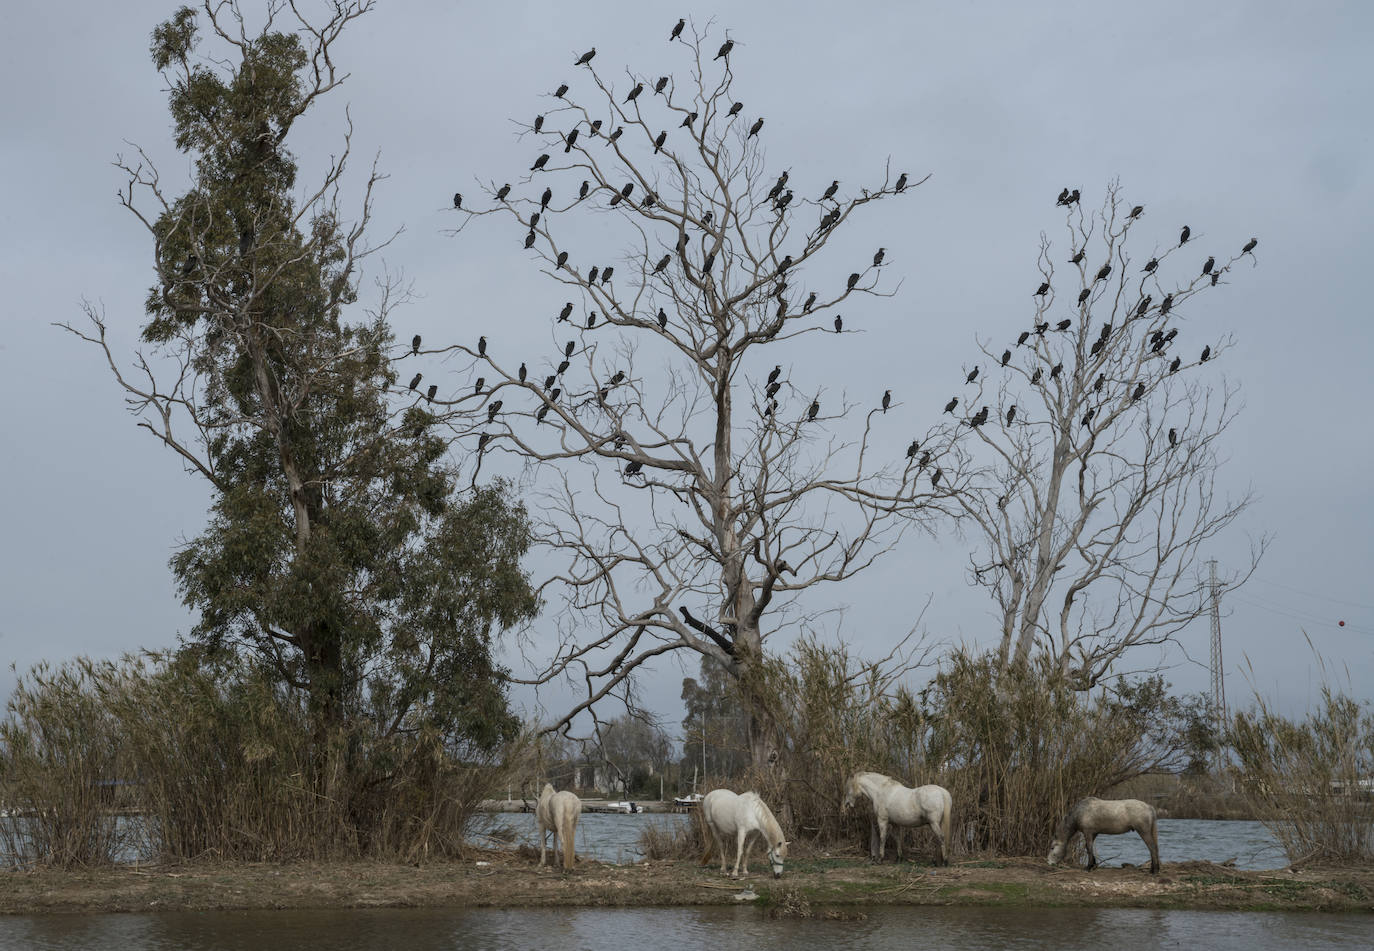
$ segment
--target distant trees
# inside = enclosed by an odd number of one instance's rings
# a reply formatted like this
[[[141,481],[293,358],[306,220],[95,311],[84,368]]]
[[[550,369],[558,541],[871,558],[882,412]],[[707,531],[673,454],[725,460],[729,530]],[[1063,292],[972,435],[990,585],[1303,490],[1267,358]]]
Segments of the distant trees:
[[[593,60],[573,69],[526,133],[532,143],[530,166],[490,183],[488,208],[465,201],[459,214],[505,214],[519,224],[522,246],[569,298],[551,321],[556,349],[502,354],[470,342],[458,348],[477,358],[486,384],[470,397],[490,409],[468,432],[478,445],[557,465],[556,487],[540,508],[539,534],[566,561],[546,590],[561,589],[571,616],[556,654],[531,683],[571,677],[583,690],[582,699],[550,728],[560,729],[607,697],[627,697],[633,673],[645,663],[682,649],[711,658],[744,692],[753,765],[765,767],[775,761],[779,745],[764,703],[749,694],[780,610],[822,584],[846,580],[886,552],[929,504],[945,499],[960,470],[952,427],[939,425],[917,435],[902,426],[880,384],[856,403],[826,389],[824,368],[791,367],[789,345],[805,335],[828,334],[836,347],[852,341],[841,311],[861,297],[882,296],[885,250],[876,247],[857,261],[830,261],[825,253],[833,237],[870,203],[897,197],[920,183],[890,170],[862,184],[794,181],[784,163],[765,162],[763,110],[736,99],[730,42],[716,47],[693,28],[672,44],[687,60],[679,75],[632,74],[616,85]],[[599,248],[579,220],[612,237]]]
[[[599,724],[595,740],[588,752],[589,761],[604,763],[612,779],[624,793],[651,793],[656,799],[659,793],[659,781],[656,777],[661,777],[672,763],[674,750],[672,741],[659,726],[643,718],[627,714]]]
[[[750,720],[740,701],[738,685],[730,676],[724,664],[711,655],[701,655],[699,678],[683,678],[681,696],[684,705],[682,765],[684,776],[691,774],[698,768],[704,781],[708,774],[714,778],[740,776],[750,763]]]
[[[317,182],[303,183],[286,140],[310,107],[345,81],[334,57],[342,31],[372,7],[370,0],[335,3],[322,23],[309,20],[292,5],[272,4],[260,32],[247,23],[239,6],[206,1],[199,12],[185,6],[153,32],[152,59],[167,82],[177,147],[193,161],[191,185],[177,197],[143,153],[117,164],[128,176],[120,199],[152,236],[156,281],[147,298],[142,350],[130,366],[110,351],[104,315],[88,307],[89,324],[66,328],[100,348],[138,422],[209,483],[214,495],[210,524],[171,559],[184,600],[201,615],[187,645],[206,651],[244,650],[271,668],[284,688],[305,697],[315,735],[315,779],[326,796],[348,764],[344,734],[360,730],[375,739],[428,737],[443,749],[490,748],[517,729],[491,649],[495,632],[534,616],[538,601],[518,563],[531,541],[527,514],[501,484],[461,493],[430,409],[396,386],[400,363],[418,344],[397,348],[387,319],[396,291],[389,287],[375,315],[350,323],[361,262],[374,250],[365,240],[377,172],[368,175],[357,219],[347,224],[338,206],[350,135]],[[204,29],[218,49],[198,52]]]
[[[1113,185],[1099,211],[1085,212],[1076,198],[1061,197],[1068,240],[1060,246],[1043,237],[1033,319],[1014,340],[989,342],[962,396],[981,471],[971,491],[956,497],[982,543],[971,564],[973,580],[988,589],[999,609],[1001,662],[1024,664],[1038,647],[1083,690],[1093,686],[1133,647],[1163,644],[1207,609],[1201,554],[1245,510],[1252,497],[1226,498],[1216,488],[1220,440],[1237,412],[1233,384],[1210,384],[1204,364],[1226,356],[1231,340],[1188,338],[1185,321],[1200,295],[1218,285],[1255,247],[1254,241],[1217,261],[1187,229],[1147,255],[1128,249],[1144,219],[1142,207],[1125,204]],[[1233,572],[1226,582],[1232,588],[1247,579],[1266,545],[1260,538],[1249,563]]]

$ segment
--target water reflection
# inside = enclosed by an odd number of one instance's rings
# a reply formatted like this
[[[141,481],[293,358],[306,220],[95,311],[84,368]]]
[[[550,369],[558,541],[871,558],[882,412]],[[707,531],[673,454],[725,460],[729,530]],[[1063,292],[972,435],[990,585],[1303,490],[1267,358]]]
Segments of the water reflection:
[[[73,951],[85,949],[258,951],[269,948],[342,951],[401,948],[411,951],[477,951],[539,948],[598,951],[684,951],[738,947],[753,949],[809,947],[906,950],[916,944],[955,951],[980,948],[1070,951],[1108,947],[1241,949],[1251,951],[1320,947],[1369,947],[1369,916],[1103,909],[870,908],[867,921],[774,920],[752,907],[678,909],[375,910],[183,913],[0,918],[0,950]]]

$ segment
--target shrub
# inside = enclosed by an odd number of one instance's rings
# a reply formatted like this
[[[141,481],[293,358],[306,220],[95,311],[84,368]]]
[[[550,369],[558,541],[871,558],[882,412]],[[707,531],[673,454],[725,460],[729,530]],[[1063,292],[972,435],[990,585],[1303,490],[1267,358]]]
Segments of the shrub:
[[[639,848],[646,860],[670,860],[699,859],[703,851],[706,834],[700,808],[692,808],[689,813],[689,822],[683,823],[648,822],[641,831],[639,839]]]
[[[868,770],[892,776],[906,785],[940,784],[952,793],[954,852],[1041,854],[1047,847],[1054,826],[1073,802],[1085,795],[1105,795],[1113,786],[1147,771],[1178,768],[1186,761],[1189,727],[1198,714],[1198,702],[1171,697],[1161,677],[1121,682],[1090,696],[1075,690],[1072,683],[1049,664],[1002,669],[993,656],[956,651],[943,658],[933,679],[917,694],[900,681],[909,670],[860,661],[844,649],[804,639],[796,644],[788,661],[772,660],[755,695],[769,698],[783,738],[784,769],[744,778],[737,788],[756,788],[778,813],[790,835],[802,835],[822,843],[867,843],[868,817],[840,815],[844,780],[855,771]]]
[[[42,863],[66,867],[105,864],[116,860],[126,848],[128,827],[108,807],[116,781],[130,776],[130,763],[122,754],[118,726],[102,696],[105,667],[83,659],[55,670],[41,663],[18,681],[8,703],[9,717],[0,723],[0,801],[11,817],[0,820],[0,848],[15,861],[27,864]]]
[[[415,859],[460,852],[479,801],[506,779],[501,764],[514,759],[511,746],[487,750],[460,744],[432,729],[422,714],[398,730],[387,730],[376,719],[359,715],[327,738],[315,736],[302,698],[281,688],[272,674],[240,659],[148,654],[116,663],[75,662],[53,674],[42,666],[22,679],[10,702],[10,717],[0,724],[0,774],[7,777],[4,799],[35,818],[10,829],[7,849],[27,861],[88,864],[114,861],[135,833],[140,854],[185,860],[209,855],[222,860],[270,861],[345,855]],[[109,779],[130,780],[142,821],[122,823],[96,800],[97,782]],[[337,771],[319,782],[322,763]]]
[[[1374,755],[1374,718],[1369,707],[1323,685],[1320,707],[1300,722],[1277,714],[1265,699],[1257,695],[1255,709],[1235,714],[1230,740],[1239,764],[1231,771],[1243,795],[1247,798],[1259,819],[1270,829],[1294,862],[1313,860],[1367,862],[1374,858]]]

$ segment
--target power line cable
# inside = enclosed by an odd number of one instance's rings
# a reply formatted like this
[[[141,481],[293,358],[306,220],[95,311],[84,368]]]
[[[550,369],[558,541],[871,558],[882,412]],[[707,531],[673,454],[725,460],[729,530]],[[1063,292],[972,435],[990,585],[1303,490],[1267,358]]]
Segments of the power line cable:
[[[1256,578],[1260,583],[1285,589],[1311,598],[1338,603],[1348,606],[1374,610],[1374,605],[1366,603],[1337,598],[1303,589],[1265,578]]]
[[[1311,614],[1259,602],[1231,591],[1230,597],[1237,601],[1262,611],[1287,618],[1299,622],[1327,627],[1332,626],[1340,626],[1345,630],[1362,634],[1374,634],[1374,630],[1348,622],[1343,625],[1339,625],[1340,619]]]

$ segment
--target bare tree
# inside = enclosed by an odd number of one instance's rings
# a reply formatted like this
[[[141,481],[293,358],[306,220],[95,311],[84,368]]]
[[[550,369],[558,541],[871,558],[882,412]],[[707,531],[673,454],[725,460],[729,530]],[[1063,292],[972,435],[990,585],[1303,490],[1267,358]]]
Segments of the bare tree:
[[[1164,644],[1206,609],[1199,552],[1245,509],[1252,497],[1226,498],[1216,488],[1220,440],[1237,413],[1235,386],[1210,382],[1202,365],[1226,355],[1232,338],[1186,342],[1180,333],[1196,296],[1218,285],[1255,246],[1254,241],[1219,265],[1187,228],[1142,264],[1126,247],[1145,209],[1124,205],[1114,184],[1098,212],[1083,212],[1076,192],[1065,191],[1067,246],[1058,248],[1042,234],[1034,321],[1015,341],[981,345],[988,364],[969,370],[969,415],[964,421],[990,459],[977,490],[960,497],[983,542],[971,565],[974,581],[989,588],[1001,615],[1001,661],[1023,663],[1038,644],[1083,688],[1096,684],[1131,647]],[[1249,577],[1267,541],[1254,544],[1250,564],[1230,576],[1232,587]]]
[[[458,348],[481,359],[492,411],[479,442],[540,463],[557,463],[557,485],[543,506],[543,537],[567,562],[545,590],[562,587],[568,608],[557,654],[529,683],[574,676],[586,688],[583,698],[550,728],[562,729],[605,697],[627,697],[637,667],[676,650],[716,657],[747,688],[781,609],[821,583],[843,581],[868,566],[959,483],[961,467],[952,443],[957,427],[942,425],[911,441],[879,386],[861,406],[783,368],[789,343],[825,333],[838,345],[853,340],[840,310],[883,292],[884,251],[832,275],[819,261],[833,235],[870,202],[897,197],[919,183],[889,172],[869,187],[811,186],[765,172],[762,116],[735,99],[729,40],[718,50],[694,27],[673,45],[687,55],[686,80],[630,73],[617,87],[588,60],[570,68],[570,87],[557,89],[546,112],[525,129],[541,152],[515,185],[489,183],[495,205],[468,214],[504,213],[521,224],[524,244],[548,278],[567,287],[569,300],[552,322],[557,349],[543,359]],[[772,762],[777,747],[763,704],[752,705],[754,765]],[[622,248],[595,256],[591,234],[613,234]]]

